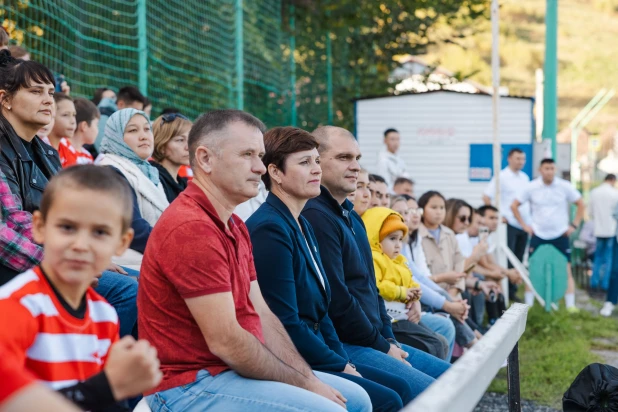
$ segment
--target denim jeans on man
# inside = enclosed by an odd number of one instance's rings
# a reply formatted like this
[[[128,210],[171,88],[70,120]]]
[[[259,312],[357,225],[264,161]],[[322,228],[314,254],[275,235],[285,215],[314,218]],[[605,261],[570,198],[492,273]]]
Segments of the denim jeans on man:
[[[608,290],[609,286],[612,265],[612,261],[615,239],[615,237],[606,238],[602,237],[597,237],[592,276],[590,280],[590,288],[596,288],[600,287],[604,290]]]
[[[263,411],[296,412],[305,411],[344,412],[343,408],[324,397],[300,388],[279,382],[247,379],[230,370],[221,373],[213,377],[205,370],[198,372],[196,382],[156,393],[146,397],[150,409],[154,412],[196,412],[209,411],[242,412]],[[315,371],[315,375],[323,382],[338,390],[347,400],[346,408],[350,412],[368,412],[372,410],[371,402],[367,393],[358,385],[348,380],[332,375]]]
[[[618,243],[616,238],[613,238],[613,252],[611,269],[609,275],[610,279],[606,301],[610,302],[615,305],[618,304]]]
[[[130,275],[125,275],[109,271],[105,271],[99,280],[99,284],[96,288],[95,291],[104,297],[114,308],[118,314],[120,327],[120,337],[131,334],[136,338],[137,322],[137,306],[136,302],[138,286],[137,279],[138,272],[127,269],[125,269]]]
[[[406,359],[413,367],[409,366],[398,360],[382,352],[369,348],[343,343],[344,348],[352,360],[361,363],[371,365],[376,368],[388,371],[406,379],[410,386],[414,397],[418,396],[423,391],[449,368],[450,364],[424,352],[406,345],[402,345],[402,349],[406,351],[410,356]]]

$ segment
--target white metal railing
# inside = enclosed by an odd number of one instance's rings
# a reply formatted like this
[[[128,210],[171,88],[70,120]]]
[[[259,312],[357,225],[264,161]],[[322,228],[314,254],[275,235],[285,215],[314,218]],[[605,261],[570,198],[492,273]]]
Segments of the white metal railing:
[[[520,411],[519,388],[519,375],[518,342],[525,330],[529,306],[517,303],[512,305],[479,341],[454,364],[434,383],[410,404],[403,409],[404,412],[465,412],[473,410],[500,369],[508,356],[509,362],[508,368],[509,386],[509,411]]]

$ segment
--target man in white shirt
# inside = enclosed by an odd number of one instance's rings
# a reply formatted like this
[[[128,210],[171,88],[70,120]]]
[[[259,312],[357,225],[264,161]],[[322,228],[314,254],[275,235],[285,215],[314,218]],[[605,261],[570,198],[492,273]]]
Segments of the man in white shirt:
[[[500,205],[502,218],[503,222],[507,223],[507,244],[509,248],[518,259],[522,261],[524,257],[526,245],[528,240],[528,234],[522,228],[520,224],[514,216],[510,206],[517,197],[518,193],[529,183],[530,179],[528,175],[522,170],[526,162],[526,154],[520,149],[514,148],[509,151],[507,159],[509,165],[500,172]],[[493,177],[485,189],[483,196],[483,201],[485,205],[491,205],[495,197],[495,180]],[[520,205],[519,210],[526,224],[530,224],[530,218],[529,203]],[[518,289],[516,284],[509,282],[509,297],[515,297]],[[508,268],[512,270],[513,266],[508,261]]]
[[[603,183],[591,191],[589,205],[589,214],[594,224],[594,235],[596,238],[596,248],[594,260],[593,274],[590,283],[590,288],[598,288],[599,286],[606,291],[609,286],[610,273],[612,265],[612,258],[614,242],[614,238],[616,233],[616,222],[612,215],[615,208],[618,203],[618,192],[614,186],[616,182],[616,176],[612,174],[608,174],[605,178]]]
[[[566,180],[555,177],[556,167],[553,159],[543,159],[539,169],[541,176],[529,183],[518,195],[511,207],[513,213],[525,232],[531,235],[530,253],[543,244],[552,244],[570,260],[570,248],[569,237],[581,223],[584,213],[584,204],[580,193]],[[570,262],[567,266],[568,284],[565,300],[567,311],[576,312],[574,291],[575,287],[571,272]],[[531,226],[526,223],[519,210],[519,205],[530,202],[531,216]],[[569,224],[569,206],[572,202],[577,205],[577,212],[574,221]],[[527,291],[525,297],[526,304],[532,306],[534,299],[532,292]]]
[[[397,153],[400,147],[400,135],[397,130],[392,128],[386,130],[384,133],[384,142],[385,146],[379,153],[377,161],[377,166],[378,174],[383,177],[386,181],[389,191],[392,191],[395,180],[399,177],[410,177],[407,171],[406,166],[404,161]]]

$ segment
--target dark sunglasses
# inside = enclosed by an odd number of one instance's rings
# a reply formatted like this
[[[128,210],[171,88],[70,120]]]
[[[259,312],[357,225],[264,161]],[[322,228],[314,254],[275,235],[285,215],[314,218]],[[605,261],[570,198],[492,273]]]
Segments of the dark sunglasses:
[[[178,118],[186,120],[190,120],[187,117],[179,113],[167,113],[161,116],[162,119],[162,123],[170,123],[174,121],[174,120]]]
[[[471,222],[471,218],[467,216],[459,216],[458,218],[461,223],[467,223],[465,222],[469,223]]]

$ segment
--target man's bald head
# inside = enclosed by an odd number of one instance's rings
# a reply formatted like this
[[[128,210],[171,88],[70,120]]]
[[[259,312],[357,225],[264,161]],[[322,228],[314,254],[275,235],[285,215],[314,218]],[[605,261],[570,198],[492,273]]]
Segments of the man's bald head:
[[[347,130],[343,128],[334,126],[320,126],[314,130],[312,134],[319,144],[318,150],[320,154],[321,154],[331,149],[330,142],[334,136],[339,136],[348,137],[355,140],[354,135]]]

